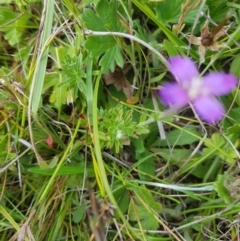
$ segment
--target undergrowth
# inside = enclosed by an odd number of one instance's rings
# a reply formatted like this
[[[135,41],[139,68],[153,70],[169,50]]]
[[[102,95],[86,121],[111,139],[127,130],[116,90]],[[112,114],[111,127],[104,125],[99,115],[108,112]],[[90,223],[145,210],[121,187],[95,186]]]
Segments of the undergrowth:
[[[0,84],[0,163],[1,167],[0,218],[0,240],[34,240],[39,241],[72,240],[143,240],[150,241],[185,240],[189,241],[212,240],[240,240],[239,225],[239,208],[240,187],[239,176],[240,96],[237,86],[229,95],[221,97],[226,112],[224,118],[214,125],[206,123],[199,118],[191,105],[180,109],[169,108],[163,105],[157,93],[163,84],[174,79],[169,70],[168,59],[173,56],[184,56],[193,60],[197,65],[201,75],[214,71],[220,71],[240,76],[239,40],[240,36],[240,1],[232,0],[170,0],[160,1],[126,0],[40,1],[36,0],[22,1],[2,0],[0,11]],[[201,30],[207,20],[210,33],[219,30],[229,24],[221,39],[215,39],[204,47],[205,53],[191,42],[190,36],[201,37]],[[217,51],[211,50],[215,43],[219,45]]]

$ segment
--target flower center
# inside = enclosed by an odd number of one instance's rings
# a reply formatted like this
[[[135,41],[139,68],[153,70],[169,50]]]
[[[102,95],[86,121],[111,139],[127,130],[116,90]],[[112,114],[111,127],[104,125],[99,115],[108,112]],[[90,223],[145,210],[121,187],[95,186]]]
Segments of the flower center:
[[[192,100],[196,98],[201,93],[202,79],[201,77],[197,77],[193,79],[192,78],[190,86],[188,88],[188,94],[190,99]]]

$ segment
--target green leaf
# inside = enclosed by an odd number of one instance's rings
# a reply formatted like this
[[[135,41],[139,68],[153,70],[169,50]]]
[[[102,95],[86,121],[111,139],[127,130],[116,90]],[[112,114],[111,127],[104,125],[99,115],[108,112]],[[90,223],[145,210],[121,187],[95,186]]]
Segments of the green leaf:
[[[97,58],[104,53],[109,49],[114,48],[116,44],[116,40],[113,37],[109,36],[89,36],[86,41],[84,45],[85,48],[87,49],[91,56]]]
[[[205,139],[205,142],[206,148],[203,149],[204,154],[209,155],[217,155],[223,160],[231,164],[234,163],[237,157],[237,154],[231,145],[227,142],[225,140],[221,135],[217,133],[213,133],[210,140],[209,138]]]
[[[98,16],[91,10],[90,9],[86,9],[83,13],[81,17],[83,23],[85,27],[91,30],[96,31],[106,31],[107,29],[105,27],[103,20]]]
[[[179,54],[176,48],[175,47],[170,41],[164,40],[164,45],[169,56],[175,56],[179,55]]]
[[[206,176],[206,172],[207,174],[211,165],[210,162],[205,162],[207,163],[201,163],[197,165],[197,168],[194,168],[192,172],[191,170],[191,174],[192,174],[197,177],[197,178],[202,179]]]
[[[169,1],[166,1],[158,3],[155,10],[156,10],[156,14],[159,20],[165,24],[170,22],[173,23],[177,23],[180,15],[181,9],[181,4],[184,2],[181,0],[173,0]]]
[[[149,37],[150,37],[146,30],[142,25],[139,19],[135,19],[134,21],[133,19],[133,27],[135,34],[135,36],[146,42],[150,42]]]
[[[129,208],[129,219],[134,222],[135,221],[139,219],[141,223],[142,228],[148,230],[156,230],[158,227],[158,221],[155,216],[157,211],[158,212],[162,211],[162,207],[160,203],[156,201],[152,195],[152,193],[144,186],[140,186],[142,187],[133,187],[133,191],[136,197],[136,203],[131,203],[130,207]]]
[[[130,201],[130,195],[128,194],[128,190],[122,186],[118,185],[117,188],[115,185],[115,188],[119,189],[116,191],[114,191],[114,195],[115,199],[117,202],[119,208],[124,215],[127,211],[129,207]],[[117,216],[117,213],[116,214]]]
[[[33,116],[34,114],[35,116],[37,112],[41,103],[42,96],[42,92],[47,65],[49,53],[49,46],[45,45],[51,36],[52,32],[52,28],[54,11],[54,6],[55,2],[54,0],[52,1],[47,1],[46,4],[46,16],[43,27],[41,31],[42,36],[41,34],[40,43],[39,52],[42,52],[42,55],[38,56],[37,65],[35,69],[34,70],[34,74],[32,75],[36,76],[32,79],[31,74],[29,76],[29,80],[27,81],[32,81],[31,85],[32,93],[31,108]]]
[[[144,153],[146,149],[145,148],[144,141],[140,138],[135,140],[134,139],[133,144],[134,146],[136,151],[136,155],[138,156],[142,153]]]
[[[224,153],[220,153],[219,155],[221,158],[223,160],[230,164],[231,164],[235,163],[238,157],[238,155],[231,145],[229,144],[231,143],[226,143],[226,144],[223,148]]]
[[[107,30],[112,31],[121,31],[121,27],[117,12],[116,0],[113,0],[109,2],[106,0],[101,0],[97,5],[96,10],[97,14],[101,17]]]
[[[140,213],[145,217],[141,220],[141,225],[143,229],[148,230],[157,230],[158,226],[158,222],[154,216],[149,214],[150,213],[146,211],[141,208],[141,209],[138,210],[144,210]]]
[[[75,84],[84,81],[82,80],[86,78],[86,75],[84,71],[83,70],[83,63],[82,56],[81,54],[78,56],[74,56],[72,57],[68,55],[65,56],[62,65],[62,72],[65,79],[65,81],[62,85],[61,83],[62,86],[65,85],[69,86],[69,83],[71,83]]]
[[[207,147],[203,148],[203,151],[205,155],[211,157],[209,156],[215,155],[219,153],[219,148],[222,148],[224,146],[225,142],[225,141],[222,136],[221,136],[217,133],[213,133],[211,137],[211,140],[210,138],[206,138],[205,141],[205,146]]]
[[[12,0],[0,0],[0,4],[8,4],[14,1]]]
[[[154,176],[155,170],[155,166],[154,159],[152,155],[149,151],[145,149],[145,151],[141,153],[137,152],[136,153],[136,159],[139,161],[134,165],[137,165],[139,172],[139,176],[141,180],[145,180],[147,181],[151,180],[151,176]],[[143,142],[140,138],[139,140],[143,143]],[[144,175],[147,174],[149,175]]]
[[[9,159],[10,158],[9,155],[8,150],[9,152],[8,147],[8,138],[7,134],[0,134],[0,147],[1,151],[0,156],[0,165],[4,165],[5,163],[6,155]]]
[[[226,187],[225,186],[225,179],[227,178],[226,176],[227,174],[226,173],[223,175],[218,175],[217,181],[216,181],[215,185],[215,189],[219,196],[219,197],[223,198],[224,201],[228,204],[232,203],[232,201],[229,195],[229,193]]]
[[[179,146],[191,144],[199,140],[200,133],[197,131],[195,127],[191,126],[187,126],[181,129],[176,129],[168,133],[167,137],[168,143],[165,141],[161,141],[160,144],[162,146],[166,146],[171,145],[169,146],[174,146],[178,145]]]
[[[13,20],[18,18],[19,16],[19,14],[13,11],[12,10],[12,9],[5,7],[1,6],[0,11],[0,25],[5,25]],[[2,29],[1,30],[2,32]]]
[[[55,84],[54,89],[50,97],[49,101],[54,104],[56,108],[60,111],[62,106],[62,105],[67,103],[68,91],[66,86],[64,87],[59,86],[59,82]],[[58,81],[62,82],[61,79],[61,77],[59,77]]]
[[[103,120],[99,122],[99,136],[102,142],[101,143],[104,147],[109,148],[115,147],[115,151],[117,154],[124,145],[130,145],[130,137],[138,139],[141,134],[146,132],[149,130],[144,126],[139,126],[137,121],[133,121],[133,110],[118,104],[108,110],[99,109],[98,114],[98,118]]]
[[[240,75],[240,67],[239,69],[240,63],[240,55],[237,55],[232,62],[230,68],[230,72],[237,76],[239,79]]]
[[[5,100],[10,99],[11,95],[9,92],[3,89],[0,89],[0,101],[4,101]]]
[[[22,33],[17,31],[18,30],[14,28],[14,29],[11,30],[5,34],[5,38],[9,43],[12,46],[16,45],[20,40],[22,35]]]
[[[181,6],[187,1],[183,0],[172,0],[170,1],[166,1],[158,3],[157,2],[156,10],[156,14],[159,20],[164,23],[178,23],[180,17],[182,13],[181,10]],[[197,15],[199,11],[199,6],[201,5],[199,5],[193,9],[188,13],[184,19],[184,22],[187,23],[192,24],[196,18]],[[202,10],[202,11],[206,11],[206,5]]]
[[[84,167],[78,166],[61,166],[56,176],[64,176],[76,174],[83,174],[85,170],[84,171]],[[46,176],[52,176],[53,172],[54,173],[56,168],[50,169],[42,169],[39,167],[33,167],[28,169],[28,171],[32,173],[41,175]],[[94,173],[94,170],[92,169],[88,169],[88,176],[90,173],[90,175]]]
[[[80,205],[77,209],[72,212],[73,217],[73,221],[74,223],[78,223],[82,220],[86,213],[86,211],[85,207],[81,206]]]
[[[228,11],[229,11],[228,2],[227,0],[220,0],[222,1],[216,0],[207,0],[206,5],[208,6],[211,18],[215,21],[218,22],[222,21],[226,16]]]
[[[219,134],[217,133],[213,133],[210,140],[208,137],[206,140],[209,140],[205,142],[206,148],[207,146],[210,150],[210,152],[213,147],[214,146],[219,147],[217,146],[221,147],[225,142],[224,138]]]
[[[123,67],[124,62],[122,54],[117,42],[115,38],[110,36],[89,36],[86,41],[84,45],[92,57],[97,58],[103,55],[100,61],[100,64],[102,72],[105,73],[108,71],[114,72],[115,66],[116,65]],[[123,31],[118,17],[116,1],[112,1],[108,2],[107,0],[101,0],[97,5],[95,14],[92,10],[86,10],[82,16],[82,20],[85,27],[91,30],[98,31]]]
[[[155,13],[153,12],[151,7],[150,7],[146,4],[142,3],[142,1],[136,0],[132,0],[132,1],[140,10],[144,14],[156,24],[162,31],[167,37],[170,41],[176,45],[183,46],[185,46],[184,42],[179,39],[181,38],[179,38],[173,34],[173,32],[166,27],[166,24],[165,24],[157,18]],[[191,55],[196,57],[197,55],[194,53],[196,52],[191,51]],[[183,54],[184,53],[180,50],[179,54]]]
[[[134,189],[134,192],[137,193],[144,203],[145,203],[155,211],[158,212],[162,211],[162,205],[154,199],[153,195],[152,194],[146,187],[142,185],[139,189]]]
[[[236,124],[232,126],[227,129],[227,136],[230,137],[231,141],[235,142],[236,141],[239,139],[240,127],[240,125],[238,124]]]
[[[142,229],[149,230],[156,230],[158,227],[158,222],[152,213],[151,213],[143,206],[138,205],[134,204],[132,204],[130,206],[130,212],[129,217],[130,221],[134,221],[133,222],[139,219],[141,224]],[[134,205],[134,208],[133,206]]]
[[[117,65],[121,67],[123,67],[124,63],[124,60],[121,53],[120,49],[118,45],[116,45],[112,48],[107,50],[103,57],[101,59],[99,65],[100,63],[101,69],[103,74],[109,71],[114,72],[115,68],[115,65]]]
[[[85,8],[86,5],[93,4],[95,5],[100,1],[102,0],[83,0],[82,3],[82,4]]]
[[[18,42],[19,43],[22,37],[25,30],[28,26],[28,21],[30,17],[29,13],[27,12],[24,14],[15,13],[12,9],[1,7],[0,10],[0,26],[2,26],[6,25],[6,27],[1,27],[0,31],[5,32],[4,38],[8,41],[11,46],[15,46]]]
[[[236,107],[232,109],[231,109],[228,114],[228,118],[225,118],[224,121],[223,126],[224,124],[224,128],[228,128],[238,123],[239,123],[240,117],[240,107]],[[236,102],[240,104],[240,93],[237,89]]]
[[[191,156],[192,150],[181,148],[175,148],[170,150],[170,149],[161,148],[160,150],[158,149],[154,149],[154,151],[158,153],[160,156],[166,160],[170,160],[169,161],[178,165],[181,166],[182,164],[181,160],[184,160],[189,157],[190,154]]]

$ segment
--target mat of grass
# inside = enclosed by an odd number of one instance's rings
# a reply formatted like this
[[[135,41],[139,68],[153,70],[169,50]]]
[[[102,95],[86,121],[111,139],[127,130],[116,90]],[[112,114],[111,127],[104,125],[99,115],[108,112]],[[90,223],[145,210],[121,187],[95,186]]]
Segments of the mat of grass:
[[[0,179],[0,241],[27,240],[45,241],[70,240],[168,241],[239,240],[240,185],[239,176],[240,96],[237,83],[223,96],[215,96],[224,109],[224,115],[215,123],[204,122],[191,99],[183,106],[176,105],[165,106],[158,91],[168,83],[176,82],[169,61],[174,56],[181,56],[194,62],[199,73],[198,80],[211,72],[229,73],[237,79],[240,75],[239,41],[240,35],[239,0],[187,0],[155,1],[125,0],[41,1],[35,0],[23,1],[1,0],[0,5],[0,124]],[[206,105],[210,117],[215,110]],[[201,84],[194,90],[202,94]]]

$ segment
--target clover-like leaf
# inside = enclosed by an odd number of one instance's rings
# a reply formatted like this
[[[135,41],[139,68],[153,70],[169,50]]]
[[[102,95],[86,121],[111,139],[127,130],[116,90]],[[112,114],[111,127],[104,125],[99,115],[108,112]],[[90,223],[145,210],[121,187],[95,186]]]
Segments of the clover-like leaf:
[[[105,73],[109,71],[114,71],[116,65],[123,67],[124,63],[122,54],[117,41],[114,37],[110,36],[89,36],[86,41],[84,45],[85,47],[92,57],[97,58],[101,57],[100,64],[102,72]],[[83,13],[82,17],[82,21],[85,27],[90,30],[97,31],[123,31],[118,16],[117,10],[117,6],[115,1],[109,1],[103,0],[98,3],[96,8],[96,12],[88,9]]]

